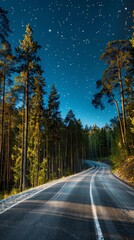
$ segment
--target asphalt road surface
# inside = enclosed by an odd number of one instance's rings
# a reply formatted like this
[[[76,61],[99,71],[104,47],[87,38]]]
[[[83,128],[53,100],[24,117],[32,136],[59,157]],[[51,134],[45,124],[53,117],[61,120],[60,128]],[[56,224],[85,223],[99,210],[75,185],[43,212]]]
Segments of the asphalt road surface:
[[[0,215],[0,240],[76,240],[101,240],[105,239],[122,240],[134,240],[134,193],[133,189],[123,183],[112,175],[107,165],[99,163],[90,162],[93,167],[69,178],[65,178],[60,182],[50,187],[33,197],[22,202]]]

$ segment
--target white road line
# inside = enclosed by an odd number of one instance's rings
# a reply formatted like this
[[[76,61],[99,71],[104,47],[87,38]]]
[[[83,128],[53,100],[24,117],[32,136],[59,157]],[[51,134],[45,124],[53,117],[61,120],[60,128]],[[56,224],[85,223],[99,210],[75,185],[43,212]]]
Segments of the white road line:
[[[90,182],[90,194],[91,204],[94,220],[95,226],[97,238],[97,240],[104,240],[104,239],[101,229],[98,218],[96,209],[93,198],[92,189],[93,180],[95,176],[101,168],[99,168],[93,175]]]

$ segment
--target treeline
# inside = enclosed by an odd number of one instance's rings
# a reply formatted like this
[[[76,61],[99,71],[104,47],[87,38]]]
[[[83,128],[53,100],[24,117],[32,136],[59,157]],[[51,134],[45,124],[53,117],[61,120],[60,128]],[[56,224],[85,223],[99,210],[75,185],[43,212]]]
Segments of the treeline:
[[[92,159],[96,160],[100,159],[102,160],[107,159],[109,158],[111,154],[112,142],[112,130],[110,126],[106,125],[105,127],[101,128],[100,128],[95,125],[95,126],[89,128],[89,158]]]
[[[113,163],[115,167],[119,167],[129,156],[134,154],[134,133],[131,127],[130,131],[131,130],[128,134],[129,137],[127,149],[126,151],[124,145],[122,145],[119,123],[118,118],[115,117],[114,119],[111,119],[110,124],[105,126],[102,128],[97,127],[96,125],[92,127],[88,128],[89,146],[89,159],[99,160]],[[130,147],[129,153],[128,151],[128,147]]]
[[[10,190],[14,187],[18,189],[22,190],[31,186],[36,186],[49,180],[74,173],[81,170],[81,159],[85,159],[88,158],[88,131],[82,127],[81,121],[76,119],[74,114],[71,109],[64,120],[62,119],[60,109],[60,97],[54,85],[52,86],[51,91],[48,97],[48,102],[44,104],[44,96],[46,93],[45,89],[46,85],[41,66],[41,60],[38,55],[38,50],[42,47],[34,39],[33,32],[29,24],[26,26],[26,30],[22,40],[15,49],[15,53],[13,56],[11,45],[8,38],[11,33],[9,22],[6,11],[0,8],[0,191]]]

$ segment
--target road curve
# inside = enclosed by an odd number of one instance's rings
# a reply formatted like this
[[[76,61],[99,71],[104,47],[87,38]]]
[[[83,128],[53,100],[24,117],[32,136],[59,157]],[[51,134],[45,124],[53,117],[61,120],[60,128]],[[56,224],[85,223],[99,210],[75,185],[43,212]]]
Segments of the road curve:
[[[0,240],[75,240],[85,240],[94,239],[101,240],[105,239],[120,240],[134,240],[134,193],[133,189],[126,185],[111,174],[108,166],[104,164],[88,161],[87,163],[93,167],[71,177],[65,178],[60,182],[46,189],[33,197],[22,202],[0,215]]]

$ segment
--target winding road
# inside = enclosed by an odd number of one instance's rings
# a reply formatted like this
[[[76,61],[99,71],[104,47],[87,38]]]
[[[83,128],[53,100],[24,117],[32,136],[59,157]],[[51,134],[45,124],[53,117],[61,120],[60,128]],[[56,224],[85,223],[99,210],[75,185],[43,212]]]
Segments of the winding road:
[[[64,178],[59,182],[52,185],[46,189],[32,197],[20,203],[1,214],[0,215],[0,240],[76,240],[101,240],[105,239],[120,240],[134,240],[134,190],[116,178],[111,172],[108,166],[102,163],[96,163],[92,161],[86,161],[91,167],[85,171],[70,177]]]

